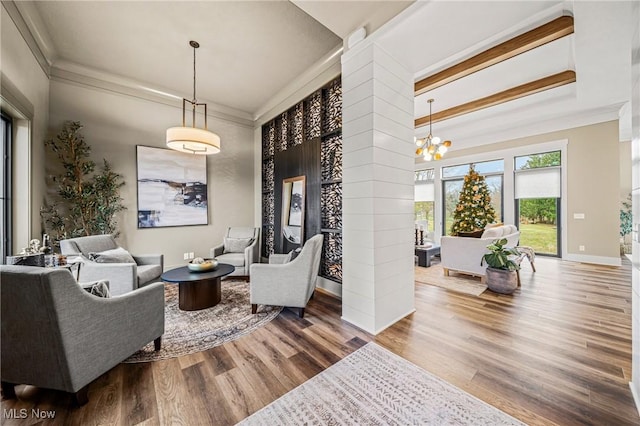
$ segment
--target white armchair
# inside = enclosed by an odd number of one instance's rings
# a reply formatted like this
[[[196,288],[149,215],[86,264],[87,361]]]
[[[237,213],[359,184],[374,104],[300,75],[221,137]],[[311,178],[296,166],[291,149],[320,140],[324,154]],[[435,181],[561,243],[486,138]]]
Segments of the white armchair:
[[[256,313],[258,304],[299,308],[299,317],[303,317],[305,308],[314,291],[319,269],[323,240],[323,234],[318,234],[307,240],[298,256],[289,262],[283,263],[284,258],[280,255],[272,256],[269,264],[251,264],[250,302],[252,306],[252,313]]]
[[[440,241],[441,249],[441,264],[445,275],[449,275],[449,271],[454,271],[480,277],[484,283],[486,272],[487,265],[482,263],[483,255],[488,252],[487,246],[497,239],[504,238],[508,241],[508,246],[512,247],[517,246],[519,239],[520,233],[514,225],[504,225],[495,227],[486,228],[480,238],[451,236],[443,236]]]
[[[229,276],[240,276],[250,278],[250,265],[259,261],[259,240],[260,228],[242,227],[230,227],[226,232],[223,243],[210,249],[210,256],[217,259],[219,262],[229,264],[235,267],[235,271]]]
[[[141,256],[131,255],[132,261],[119,262],[112,259],[107,263],[91,260],[92,253],[100,253],[113,250],[120,249],[112,235],[95,235],[91,236],[73,238],[60,241],[61,253],[65,255],[82,255],[84,259],[79,271],[78,281],[83,282],[105,280],[110,281],[110,291],[112,296],[122,295],[153,282],[158,281],[163,271],[163,254],[139,255]]]

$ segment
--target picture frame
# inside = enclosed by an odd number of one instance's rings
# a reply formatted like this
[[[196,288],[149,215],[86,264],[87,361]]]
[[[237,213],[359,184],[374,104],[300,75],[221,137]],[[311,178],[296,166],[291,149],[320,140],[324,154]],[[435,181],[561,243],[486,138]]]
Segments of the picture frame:
[[[189,154],[168,149],[136,145],[137,194],[137,220],[139,229],[183,226],[208,225],[208,206],[207,165],[205,156]]]

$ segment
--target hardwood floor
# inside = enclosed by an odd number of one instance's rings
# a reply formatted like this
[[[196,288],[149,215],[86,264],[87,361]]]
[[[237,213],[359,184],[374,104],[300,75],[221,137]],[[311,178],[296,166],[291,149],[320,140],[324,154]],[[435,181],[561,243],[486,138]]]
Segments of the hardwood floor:
[[[526,261],[521,272],[522,286],[513,296],[498,295],[487,291],[477,298],[422,284],[416,285],[416,312],[374,337],[340,320],[340,301],[318,291],[308,306],[304,320],[286,308],[279,317],[254,333],[205,352],[154,363],[121,364],[89,385],[89,404],[75,408],[69,395],[27,386],[17,386],[18,400],[2,400],[3,424],[49,424],[72,425],[110,424],[179,425],[234,424],[372,340],[477,397],[532,425],[572,425],[577,424],[612,425],[640,424],[628,385],[631,375],[631,265],[627,261],[619,268],[572,263],[537,257],[537,273],[532,273]],[[31,416],[31,409],[55,410],[55,419],[45,421]],[[27,419],[7,419],[9,409],[27,409]]]

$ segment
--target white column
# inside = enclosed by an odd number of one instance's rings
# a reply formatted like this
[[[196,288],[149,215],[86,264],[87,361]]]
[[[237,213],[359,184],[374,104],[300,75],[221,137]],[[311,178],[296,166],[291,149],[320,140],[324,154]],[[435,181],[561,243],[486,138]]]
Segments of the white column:
[[[633,258],[632,279],[632,380],[630,384],[637,408],[640,414],[640,242],[640,119],[640,6],[639,2],[634,2],[632,9],[632,19],[634,31],[632,42],[632,69],[631,84],[632,90],[631,97],[632,131],[632,188],[633,210],[633,242],[632,253]]]
[[[414,126],[413,75],[389,54],[372,42],[347,52],[342,59],[343,113],[343,284],[342,295],[343,319],[371,333],[376,334],[414,311],[414,254],[413,239],[414,155],[413,130]]]

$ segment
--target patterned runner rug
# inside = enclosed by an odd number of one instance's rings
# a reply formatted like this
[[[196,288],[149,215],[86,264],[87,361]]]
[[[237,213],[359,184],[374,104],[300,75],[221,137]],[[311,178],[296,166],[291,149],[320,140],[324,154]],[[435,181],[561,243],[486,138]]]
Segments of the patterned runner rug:
[[[251,306],[249,302],[249,284],[243,281],[234,279],[227,279],[222,281],[222,289],[221,302],[213,307],[197,311],[183,311],[178,308],[178,286],[174,284],[165,284],[165,332],[162,337],[161,351],[155,352],[153,341],[124,361],[130,363],[152,361],[166,359],[203,351],[236,339],[266,324],[276,317],[281,311],[282,307],[262,306],[257,314],[251,314]]]
[[[241,425],[455,425],[525,425],[516,419],[429,373],[417,366],[374,343],[369,343],[239,423]]]
[[[471,295],[478,296],[486,290],[488,287],[480,282],[480,278],[451,271],[449,276],[444,275],[443,268],[439,263],[427,268],[415,266],[415,281]]]

